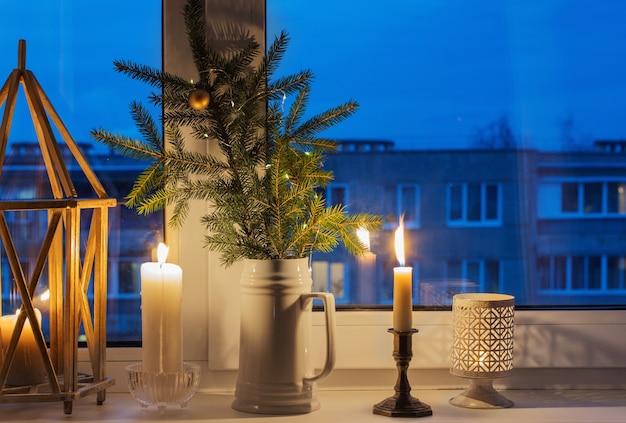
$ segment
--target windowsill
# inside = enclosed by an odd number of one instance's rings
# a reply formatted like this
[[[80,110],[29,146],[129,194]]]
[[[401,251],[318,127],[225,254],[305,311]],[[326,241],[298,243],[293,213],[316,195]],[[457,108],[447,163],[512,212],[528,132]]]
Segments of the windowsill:
[[[265,421],[296,422],[304,423],[318,421],[331,422],[384,422],[387,417],[372,414],[372,406],[394,393],[390,391],[376,390],[352,390],[348,391],[318,390],[318,396],[322,408],[309,414],[277,417],[241,413],[230,408],[233,397],[232,392],[216,393],[198,393],[189,403],[186,410],[169,407],[162,417],[154,406],[144,410],[129,394],[118,393],[108,394],[105,403],[99,407],[91,396],[74,402],[72,420],[77,421],[101,422],[154,420],[164,422],[194,421],[199,422],[243,422],[262,417]],[[515,402],[514,408],[498,410],[479,410],[459,408],[448,404],[448,399],[458,394],[459,390],[414,390],[411,394],[432,407],[433,416],[424,418],[426,422],[490,422],[527,423],[531,421],[546,423],[559,422],[576,423],[580,422],[595,423],[623,422],[626,411],[626,390],[517,390],[501,391],[508,398]],[[49,421],[67,421],[60,403],[34,403],[27,406],[19,404],[0,404],[0,409],[5,423],[44,420]]]

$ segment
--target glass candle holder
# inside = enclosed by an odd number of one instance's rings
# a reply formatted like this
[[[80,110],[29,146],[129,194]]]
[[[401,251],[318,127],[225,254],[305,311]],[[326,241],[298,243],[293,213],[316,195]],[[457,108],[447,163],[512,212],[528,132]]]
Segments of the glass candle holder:
[[[199,382],[200,369],[199,365],[184,362],[182,372],[157,372],[143,371],[143,363],[137,363],[126,366],[127,380],[131,395],[141,404],[142,408],[146,408],[150,406],[156,406],[162,416],[168,405],[178,406],[182,408],[186,407],[188,402],[193,396],[197,390]]]

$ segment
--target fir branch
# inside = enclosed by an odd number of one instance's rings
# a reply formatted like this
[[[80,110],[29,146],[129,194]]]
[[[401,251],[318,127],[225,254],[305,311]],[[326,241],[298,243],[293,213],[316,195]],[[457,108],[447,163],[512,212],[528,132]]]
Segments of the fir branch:
[[[350,101],[339,106],[330,109],[311,118],[300,126],[297,130],[293,132],[292,136],[297,137],[309,137],[319,132],[323,131],[332,127],[354,114],[359,106],[355,101]]]
[[[101,129],[93,129],[90,131],[90,135],[99,142],[112,149],[118,151],[122,154],[135,159],[146,160],[162,158],[162,153],[159,149],[155,149],[152,144],[141,141],[122,135],[112,133],[100,128]]]
[[[182,78],[149,66],[137,64],[133,62],[124,60],[117,60],[113,62],[117,72],[124,73],[132,78],[143,82],[153,87],[158,87],[160,88],[166,85],[175,86],[188,86],[188,82]]]
[[[287,49],[290,39],[286,32],[283,30],[279,35],[275,37],[273,42],[269,48],[265,57],[263,67],[262,65],[263,72],[267,75],[268,79],[272,77],[278,68]]]
[[[296,97],[294,102],[292,104],[289,112],[288,117],[284,125],[284,131],[285,135],[291,135],[293,128],[296,126],[303,116],[306,110],[306,105],[309,99],[309,91],[310,89],[308,84],[305,84]]]
[[[126,197],[126,201],[125,205],[130,208],[138,208],[146,198],[149,197],[154,190],[163,185],[163,169],[160,163],[154,163],[141,172],[141,173],[133,185],[132,189]]]
[[[144,215],[173,205],[169,225],[180,226],[188,216],[190,201],[207,201],[212,211],[201,218],[208,232],[204,241],[206,248],[219,252],[222,264],[228,265],[245,258],[268,259],[303,257],[316,251],[330,252],[342,242],[352,254],[362,254],[365,249],[356,236],[356,229],[363,227],[373,230],[379,227],[381,218],[369,214],[348,215],[342,205],[327,206],[323,197],[317,194],[318,188],[326,186],[332,179],[332,173],[323,168],[326,153],[336,149],[336,143],[317,134],[348,118],[358,109],[358,103],[351,101],[315,115],[302,123],[307,109],[313,74],[308,70],[274,79],[290,40],[284,31],[276,38],[258,65],[254,65],[256,58],[263,53],[258,43],[236,28],[226,28],[245,37],[245,44],[222,54],[207,42],[208,27],[204,18],[204,0],[189,0],[183,11],[188,39],[200,80],[205,82],[211,101],[205,110],[192,110],[187,101],[193,84],[181,77],[127,61],[115,61],[115,70],[161,90],[149,96],[150,104],[163,106],[164,136],[160,133],[156,122],[139,102],[131,103],[131,114],[144,141],[139,141],[101,129],[90,132],[97,141],[130,157],[148,161],[146,169],[139,175],[126,199],[126,204]],[[211,143],[210,153],[199,152],[190,147],[192,142]],[[287,111],[284,110],[284,97],[295,95]]]
[[[183,13],[189,45],[191,49],[195,65],[199,73],[211,68],[213,62],[207,53],[206,32],[204,0],[189,0],[183,9]]]
[[[148,110],[143,107],[141,103],[134,101],[130,104],[131,115],[137,126],[140,132],[153,148],[156,151],[162,152],[163,142],[160,131]]]

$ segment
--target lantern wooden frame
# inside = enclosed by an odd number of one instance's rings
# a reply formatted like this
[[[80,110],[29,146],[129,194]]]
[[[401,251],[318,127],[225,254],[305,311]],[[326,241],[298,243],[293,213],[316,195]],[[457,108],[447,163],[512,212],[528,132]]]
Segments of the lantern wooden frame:
[[[114,380],[105,375],[106,351],[106,318],[108,231],[108,209],[116,206],[117,202],[108,196],[34,76],[25,66],[26,42],[20,39],[18,46],[18,64],[0,90],[0,107],[6,102],[0,127],[0,173],[4,162],[12,119],[19,87],[23,86],[54,199],[13,200],[0,201],[0,239],[4,247],[22,304],[9,345],[0,357],[0,403],[63,401],[65,414],[71,414],[73,401],[91,394],[96,394],[98,405],[105,401],[106,388],[114,384]],[[28,280],[23,271],[7,222],[6,213],[25,210],[47,213],[48,225],[33,271]],[[47,375],[46,383],[34,386],[4,386],[13,356],[27,318],[32,328]],[[48,118],[49,116],[98,198],[79,198],[72,182]],[[34,310],[33,297],[46,265],[50,292],[50,339],[48,347]],[[78,373],[78,340],[81,322],[84,329],[92,374]],[[81,253],[81,221],[87,213],[90,222],[85,251]],[[88,289],[93,282],[93,311],[87,296]]]

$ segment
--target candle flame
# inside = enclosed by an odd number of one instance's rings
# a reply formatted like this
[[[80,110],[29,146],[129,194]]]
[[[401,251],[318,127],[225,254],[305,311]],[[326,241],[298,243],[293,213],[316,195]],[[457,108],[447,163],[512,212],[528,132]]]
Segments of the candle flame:
[[[168,255],[169,249],[169,247],[163,243],[159,243],[157,250],[157,255],[158,263],[162,265],[164,262],[165,264]]]
[[[404,244],[404,233],[403,216],[401,216],[398,227],[395,232],[395,248],[396,256],[400,266],[404,267],[405,263]]]
[[[370,251],[370,239],[369,232],[366,228],[360,227],[356,232],[356,234],[360,242],[365,246],[368,251]]]

